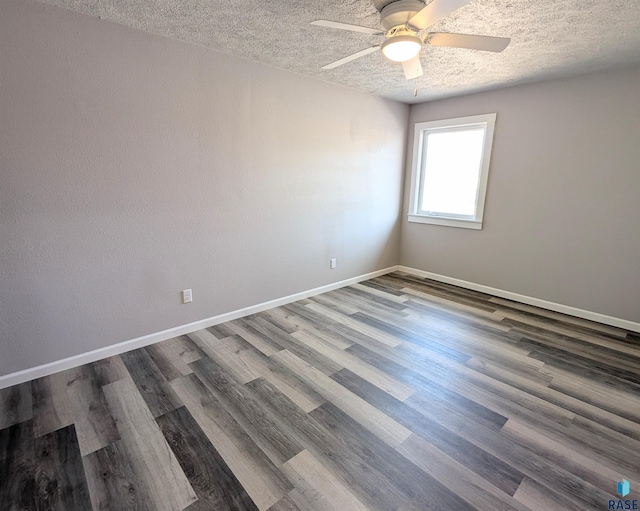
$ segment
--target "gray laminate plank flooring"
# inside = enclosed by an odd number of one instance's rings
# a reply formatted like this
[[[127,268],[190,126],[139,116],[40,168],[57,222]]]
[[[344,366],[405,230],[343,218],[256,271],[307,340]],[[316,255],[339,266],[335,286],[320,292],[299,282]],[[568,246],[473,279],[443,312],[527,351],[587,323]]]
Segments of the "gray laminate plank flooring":
[[[626,500],[640,499],[640,335],[398,272],[354,285],[0,391],[0,509],[165,510],[261,510],[481,511],[602,510],[618,499],[615,483],[624,478],[632,485]]]

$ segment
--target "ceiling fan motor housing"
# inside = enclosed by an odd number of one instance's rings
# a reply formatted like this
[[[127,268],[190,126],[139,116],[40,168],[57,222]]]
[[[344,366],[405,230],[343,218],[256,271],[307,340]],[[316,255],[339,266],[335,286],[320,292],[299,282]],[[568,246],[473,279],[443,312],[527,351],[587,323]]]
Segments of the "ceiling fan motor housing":
[[[395,27],[406,25],[409,20],[418,12],[425,7],[424,3],[418,0],[398,0],[383,7],[380,13],[381,15],[381,24],[385,31],[388,31]]]

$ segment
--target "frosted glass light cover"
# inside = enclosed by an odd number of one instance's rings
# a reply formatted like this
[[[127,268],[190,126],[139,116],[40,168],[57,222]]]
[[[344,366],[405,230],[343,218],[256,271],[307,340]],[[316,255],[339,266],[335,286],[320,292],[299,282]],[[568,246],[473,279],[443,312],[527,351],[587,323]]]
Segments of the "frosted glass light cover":
[[[422,41],[418,37],[410,35],[403,35],[388,39],[382,44],[381,49],[386,58],[395,62],[404,62],[412,59],[419,53],[422,46]]]

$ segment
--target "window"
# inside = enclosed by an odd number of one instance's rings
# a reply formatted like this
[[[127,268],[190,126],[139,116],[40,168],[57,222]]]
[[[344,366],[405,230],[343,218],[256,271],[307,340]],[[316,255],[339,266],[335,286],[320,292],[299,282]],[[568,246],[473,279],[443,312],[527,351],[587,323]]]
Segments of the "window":
[[[410,207],[408,218],[409,222],[416,222],[475,229],[481,229],[495,119],[496,113],[483,115],[428,122],[416,123],[415,128]]]

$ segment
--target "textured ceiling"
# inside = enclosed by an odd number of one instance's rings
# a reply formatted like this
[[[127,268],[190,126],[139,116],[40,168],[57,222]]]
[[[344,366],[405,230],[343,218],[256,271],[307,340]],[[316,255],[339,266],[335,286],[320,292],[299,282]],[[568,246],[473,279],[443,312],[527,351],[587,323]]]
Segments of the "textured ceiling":
[[[413,97],[416,80],[406,81],[401,65],[390,62],[377,52],[332,70],[321,70],[323,65],[382,41],[382,37],[312,26],[310,22],[319,18],[379,28],[379,14],[376,8],[385,5],[388,0],[42,0],[47,3],[150,32],[193,43],[277,67],[408,103],[414,103],[512,84],[568,75],[640,62],[640,0],[474,0],[431,27],[431,31],[453,32],[510,37],[512,42],[503,53],[497,54],[460,49],[425,46],[421,53],[424,75],[417,80],[418,96]]]

